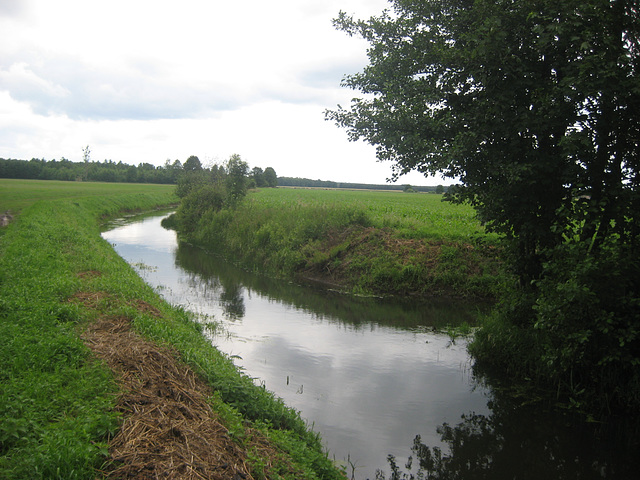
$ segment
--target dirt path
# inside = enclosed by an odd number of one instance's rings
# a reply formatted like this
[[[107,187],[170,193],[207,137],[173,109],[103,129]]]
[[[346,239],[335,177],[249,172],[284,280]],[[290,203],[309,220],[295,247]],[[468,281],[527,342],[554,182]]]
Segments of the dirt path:
[[[128,318],[102,315],[81,334],[85,342],[99,359],[103,360],[114,372],[121,389],[117,407],[123,414],[124,421],[119,432],[110,443],[109,449],[113,466],[103,474],[108,478],[146,479],[151,478],[174,479],[222,479],[229,480],[252,479],[245,464],[246,454],[229,436],[227,429],[220,423],[206,400],[212,392],[190,369],[177,361],[173,352],[146,340],[133,331]],[[100,293],[78,293],[70,300],[90,307],[96,304]],[[155,308],[140,301],[136,306],[153,315]]]

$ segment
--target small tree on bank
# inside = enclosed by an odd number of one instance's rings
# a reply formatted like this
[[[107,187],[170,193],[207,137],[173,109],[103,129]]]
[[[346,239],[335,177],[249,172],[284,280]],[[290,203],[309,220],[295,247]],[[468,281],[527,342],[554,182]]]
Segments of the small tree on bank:
[[[247,163],[241,159],[240,155],[234,153],[229,159],[226,165],[226,181],[229,203],[234,204],[246,195],[247,190],[249,167]]]

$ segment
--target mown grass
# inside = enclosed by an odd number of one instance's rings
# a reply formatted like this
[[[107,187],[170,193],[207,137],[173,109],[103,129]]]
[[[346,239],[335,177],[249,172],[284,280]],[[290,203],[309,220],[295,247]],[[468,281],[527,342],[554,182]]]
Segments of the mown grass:
[[[442,202],[442,195],[393,192],[277,188],[253,191],[234,209],[198,211],[193,224],[177,213],[175,225],[185,239],[223,254],[244,266],[270,275],[311,279],[331,284],[360,294],[437,295],[488,297],[496,296],[505,277],[500,268],[498,238],[487,234],[477,220],[472,207]]]
[[[0,411],[0,479],[98,478],[107,458],[107,441],[118,429],[120,419],[113,409],[118,388],[110,371],[101,363],[96,361],[79,336],[84,326],[95,318],[95,310],[69,300],[78,292],[100,292],[108,301],[102,306],[103,314],[128,316],[137,331],[157,342],[173,346],[180,356],[210,383],[216,392],[211,401],[224,417],[237,441],[249,445],[252,436],[246,428],[248,422],[266,438],[274,438],[283,465],[293,465],[298,478],[339,478],[339,473],[328,459],[318,436],[309,430],[298,414],[235,368],[232,362],[207,342],[189,313],[166,304],[99,235],[99,219],[123,211],[145,210],[176,202],[171,189],[164,186],[143,186],[121,189],[111,185],[88,184],[79,189],[72,183],[55,198],[46,182],[22,182],[19,195],[8,199],[3,194],[1,207],[21,212],[0,236]],[[131,306],[141,300],[163,312],[160,319]],[[267,462],[258,450],[250,455],[258,473]],[[0,179],[0,191],[8,183]],[[288,478],[283,466],[282,478]]]

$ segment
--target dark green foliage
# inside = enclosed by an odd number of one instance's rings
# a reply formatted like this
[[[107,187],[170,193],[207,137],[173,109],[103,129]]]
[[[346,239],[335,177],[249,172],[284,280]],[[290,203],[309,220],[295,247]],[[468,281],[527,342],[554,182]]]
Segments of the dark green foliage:
[[[199,171],[202,170],[202,166],[200,161],[198,157],[196,156],[190,156],[185,162],[183,165],[183,170],[187,172],[195,171]]]
[[[545,276],[537,283],[538,297],[535,306],[535,331],[542,341],[541,361],[547,368],[546,377],[558,382],[558,389],[567,394],[573,402],[590,403],[595,395],[604,400],[602,408],[622,407],[630,411],[640,406],[640,302],[638,294],[640,287],[640,265],[636,252],[623,245],[619,245],[616,238],[610,236],[595,253],[589,250],[592,242],[568,243],[555,248],[553,259],[545,266]]]
[[[640,133],[640,10],[636,1],[502,0],[409,2],[393,0],[394,13],[359,22],[341,13],[336,26],[351,35],[359,34],[372,44],[368,52],[370,63],[363,72],[346,77],[344,84],[369,96],[354,100],[350,108],[327,112],[328,118],[347,128],[352,139],[362,138],[376,146],[379,159],[392,161],[397,175],[413,170],[461,179],[461,184],[447,191],[450,201],[472,203],[488,230],[504,235],[510,266],[520,281],[515,293],[492,320],[492,331],[481,333],[474,349],[478,359],[496,366],[509,366],[544,383],[559,385],[561,393],[598,398],[604,406],[640,407],[637,373],[638,343],[636,331],[640,318],[638,267],[632,253],[640,248],[640,167],[637,143]],[[520,349],[532,340],[537,347],[524,354]]]
[[[526,380],[550,390],[558,400],[566,402],[575,407],[598,413],[606,413],[617,410],[636,411],[640,403],[640,300],[638,294],[640,286],[640,265],[637,252],[615,235],[609,235],[596,251],[593,247],[593,241],[568,240],[551,251],[548,262],[543,265],[543,274],[530,290],[516,289],[506,295],[502,303],[484,323],[470,347],[481,369],[501,370],[514,379]]]
[[[181,232],[188,233],[192,231],[198,224],[203,214],[209,211],[218,211],[224,206],[227,200],[227,194],[224,185],[216,184],[202,184],[191,188],[188,194],[183,198],[177,213],[173,216]]]
[[[0,158],[0,178],[31,179],[49,180],[111,182],[171,184],[175,183],[178,175],[182,168],[178,160],[172,164],[168,161],[163,166],[157,167],[148,163],[141,163],[137,166],[129,165],[122,162],[115,162],[108,160],[101,162],[86,161],[80,162],[72,162],[63,158],[59,160],[32,159],[30,161]]]
[[[202,169],[200,170],[194,170],[184,171],[177,177],[176,194],[180,199],[186,197],[191,191],[204,185],[212,183],[212,179],[210,173]]]
[[[251,171],[249,180],[254,183],[249,188],[261,188],[263,187],[274,188],[278,186],[278,178],[275,171],[272,167],[267,167],[264,171],[259,167],[254,167]]]
[[[250,181],[254,183],[252,183],[252,187],[256,188],[265,187],[266,183],[264,172],[261,167],[255,167],[251,170]]]
[[[275,188],[279,184],[277,175],[275,171],[272,167],[267,167],[265,170],[263,175],[264,179],[265,186],[268,187]]]

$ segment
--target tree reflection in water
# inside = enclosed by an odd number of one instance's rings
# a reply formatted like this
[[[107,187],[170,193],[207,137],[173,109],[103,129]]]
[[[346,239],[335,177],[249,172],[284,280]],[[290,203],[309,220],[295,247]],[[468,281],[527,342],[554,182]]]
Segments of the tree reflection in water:
[[[631,425],[628,420],[615,419],[604,422],[587,422],[575,416],[550,412],[540,413],[540,405],[519,406],[512,399],[500,398],[499,394],[490,404],[492,411],[490,416],[472,414],[462,415],[462,422],[454,426],[444,423],[437,430],[449,451],[445,453],[440,447],[430,447],[422,443],[420,435],[415,437],[405,472],[391,454],[388,458],[390,471],[388,480],[459,480],[572,479],[638,479],[640,460],[637,455],[639,445],[638,434],[638,421]],[[386,472],[378,471],[375,480],[387,480]]]
[[[200,249],[186,244],[180,244],[175,254],[175,261],[178,266],[191,274],[189,281],[194,291],[199,288],[212,298],[216,298],[220,306],[223,310],[223,314],[226,320],[234,321],[244,317],[246,308],[244,301],[244,288],[239,280],[232,275],[219,276],[219,268],[220,260]]]
[[[236,284],[237,285],[224,285],[219,297],[220,303],[224,310],[224,315],[227,320],[235,320],[243,318],[245,314],[245,309],[243,289],[242,287]]]

